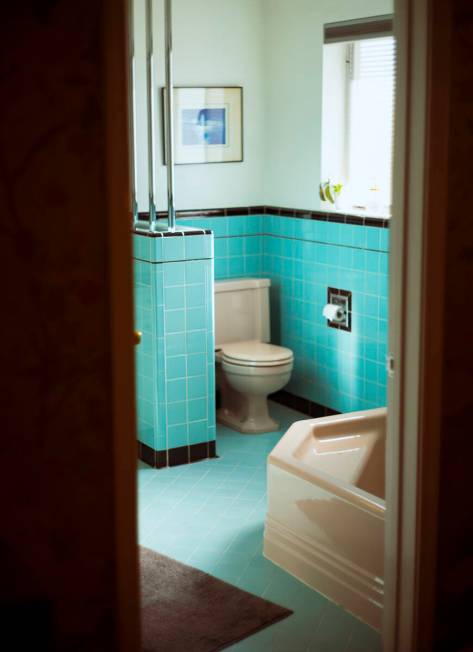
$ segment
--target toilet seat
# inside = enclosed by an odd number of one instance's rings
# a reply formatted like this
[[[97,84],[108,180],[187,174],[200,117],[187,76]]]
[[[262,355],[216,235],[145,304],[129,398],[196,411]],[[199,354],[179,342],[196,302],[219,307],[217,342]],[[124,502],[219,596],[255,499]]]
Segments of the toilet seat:
[[[293,368],[293,360],[283,363],[274,364],[270,366],[266,365],[260,365],[240,364],[224,359],[222,362],[222,369],[228,376],[228,374],[247,377],[248,379],[253,378],[276,377],[291,373]]]
[[[292,362],[293,358],[293,354],[290,349],[276,345],[266,343],[257,341],[246,341],[242,342],[235,342],[222,345],[221,350],[221,355],[222,361],[234,365],[238,365],[248,367],[274,367],[288,364]]]

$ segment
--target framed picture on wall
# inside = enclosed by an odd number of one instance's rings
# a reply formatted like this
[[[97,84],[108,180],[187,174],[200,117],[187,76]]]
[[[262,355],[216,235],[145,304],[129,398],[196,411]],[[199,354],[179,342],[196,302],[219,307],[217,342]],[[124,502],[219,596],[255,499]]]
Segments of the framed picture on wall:
[[[174,87],[174,164],[193,164],[239,162],[243,161],[242,104],[242,87]],[[166,90],[163,88],[163,101]]]

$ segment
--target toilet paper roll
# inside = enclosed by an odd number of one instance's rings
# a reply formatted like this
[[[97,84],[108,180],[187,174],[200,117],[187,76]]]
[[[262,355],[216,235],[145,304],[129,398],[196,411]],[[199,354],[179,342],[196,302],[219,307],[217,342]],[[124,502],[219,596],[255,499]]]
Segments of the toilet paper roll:
[[[339,306],[335,304],[326,304],[323,309],[323,315],[327,320],[332,321],[340,321],[343,317],[343,309]]]

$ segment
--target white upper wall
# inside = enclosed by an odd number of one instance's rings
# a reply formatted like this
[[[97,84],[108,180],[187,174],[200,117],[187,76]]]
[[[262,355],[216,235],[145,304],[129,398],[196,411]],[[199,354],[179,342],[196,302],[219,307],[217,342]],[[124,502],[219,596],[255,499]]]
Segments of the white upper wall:
[[[346,112],[347,92],[346,69],[346,58],[347,48],[346,43],[332,43],[324,46],[323,60],[322,87],[322,111],[321,154],[321,182],[330,179],[333,183],[343,182],[346,176]],[[339,177],[342,170],[343,176]]]
[[[263,21],[261,0],[173,0],[173,26],[174,82],[176,86],[243,86],[243,138],[243,163],[186,165],[175,166],[175,201],[177,209],[254,205],[262,202],[262,181],[264,157],[264,123],[263,46],[262,41]],[[140,69],[137,116],[139,121],[138,159],[139,188],[138,196],[140,210],[147,210],[146,101],[144,17],[144,0],[135,0],[135,8],[137,65]],[[166,209],[166,169],[162,162],[161,89],[164,84],[164,69],[163,0],[155,0],[156,16],[154,29],[156,58],[157,112],[156,189],[158,210]]]
[[[321,134],[323,47],[323,27],[325,23],[391,13],[393,9],[392,0],[264,0],[265,22],[266,87],[265,92],[267,110],[266,121],[267,130],[266,135],[265,175],[264,184],[266,204],[293,208],[316,209],[320,206],[318,187],[321,177]]]
[[[320,180],[323,48],[323,23],[389,13],[393,11],[392,0],[173,0],[174,81],[176,86],[243,86],[243,129],[244,161],[240,163],[181,165],[175,167],[175,199],[177,209],[241,206],[266,204],[309,209],[319,208],[317,188]],[[136,106],[138,201],[140,210],[147,210],[146,81],[144,17],[144,0],[135,0]],[[166,209],[166,169],[162,163],[161,90],[164,83],[163,0],[155,0],[156,13],[154,26],[156,61],[155,93],[156,107],[156,192],[158,210]]]

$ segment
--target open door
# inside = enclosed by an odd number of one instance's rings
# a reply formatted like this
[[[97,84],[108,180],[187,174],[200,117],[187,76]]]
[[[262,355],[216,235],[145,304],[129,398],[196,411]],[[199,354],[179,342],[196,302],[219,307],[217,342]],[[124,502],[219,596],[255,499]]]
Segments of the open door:
[[[441,64],[442,53],[448,53],[448,44],[432,36],[442,31],[441,3],[426,0],[396,0],[395,27],[399,42],[394,200],[394,219],[392,224],[390,315],[398,315],[391,321],[387,501],[388,507],[385,555],[386,599],[383,649],[387,652],[431,649],[433,602],[432,565],[435,558],[434,537],[428,537],[435,525],[439,423],[435,400],[439,396],[440,358],[425,355],[429,349],[439,347],[441,328],[426,330],[426,297],[432,300],[429,306],[441,324],[441,292],[433,292],[436,283],[441,283],[442,259],[438,245],[444,227],[441,217],[445,202],[442,182],[446,170],[446,101],[438,93],[439,85],[431,86],[435,63]],[[112,305],[110,317],[114,357],[116,555],[119,578],[117,587],[119,649],[125,652],[139,649],[138,583],[137,580],[132,284],[127,109],[126,2],[107,2],[105,28],[108,166],[106,166]],[[435,157],[438,163],[435,169],[425,163]],[[435,75],[445,72],[445,66],[435,67]]]
[[[383,639],[385,652],[432,650],[434,637],[435,581],[441,411],[443,294],[444,274],[444,242],[448,173],[448,85],[450,44],[449,39],[449,3],[424,0],[397,0],[395,8],[395,30],[397,38],[399,72],[397,93],[393,215],[390,266],[390,314],[396,317],[390,323],[390,368],[387,471],[387,506],[385,560],[386,594]]]
[[[106,185],[109,246],[109,265],[111,296],[110,309],[110,327],[113,362],[114,465],[115,475],[115,506],[117,583],[116,594],[117,650],[132,652],[140,650],[139,623],[139,607],[136,484],[137,447],[135,425],[134,344],[131,231],[128,125],[127,100],[128,96],[128,3],[124,0],[108,0],[105,6],[104,33],[104,55],[107,83],[106,93],[107,155]]]

